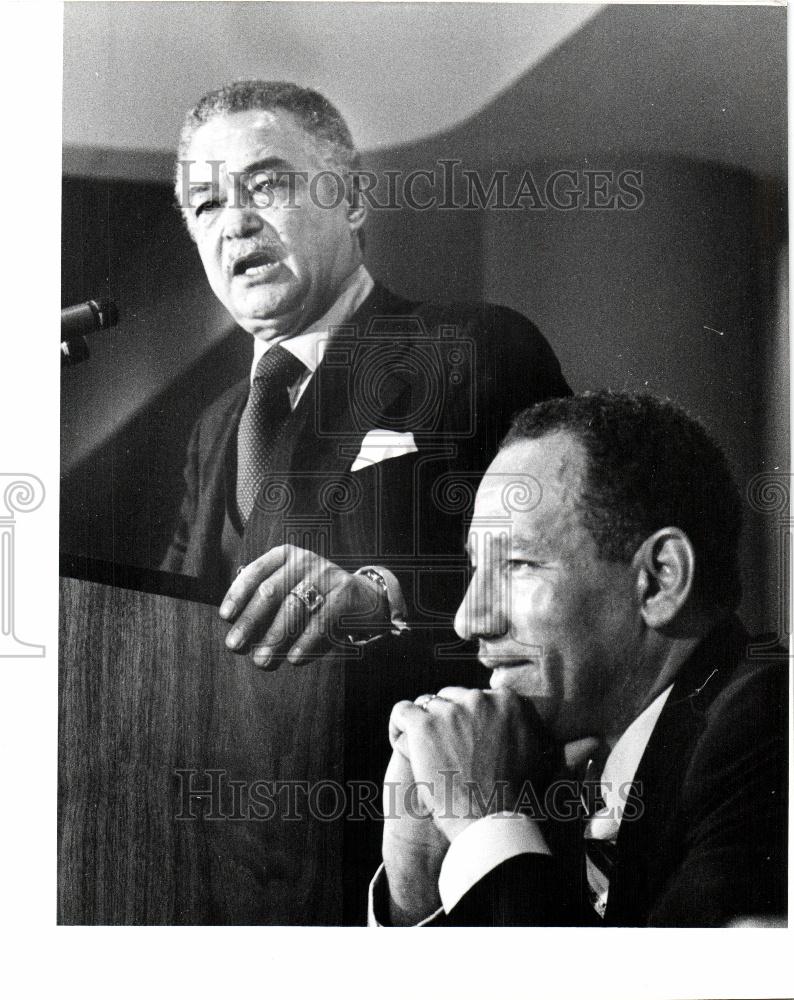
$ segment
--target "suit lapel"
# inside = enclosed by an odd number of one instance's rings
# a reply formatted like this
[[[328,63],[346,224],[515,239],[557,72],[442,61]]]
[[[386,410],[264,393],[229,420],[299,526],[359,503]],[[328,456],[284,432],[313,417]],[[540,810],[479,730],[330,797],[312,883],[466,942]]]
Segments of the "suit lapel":
[[[644,922],[645,912],[637,908],[655,896],[677,860],[670,855],[668,843],[680,843],[680,838],[672,835],[681,819],[680,798],[683,776],[694,745],[705,724],[706,710],[725,683],[746,635],[738,619],[732,618],[719,625],[698,647],[679,673],[638,766],[618,834],[616,865],[611,881],[605,920],[608,924],[633,925]]]
[[[201,479],[199,486],[201,500],[191,538],[190,548],[186,554],[183,572],[203,577],[217,577],[217,567],[220,560],[221,538],[226,511],[228,464],[230,454],[236,460],[236,430],[248,393],[248,379],[243,379],[230,390],[226,402],[218,408],[204,434],[204,439],[209,442],[205,452],[200,445],[200,471]]]
[[[223,453],[224,457],[222,473],[226,494],[227,510],[236,511],[237,442],[237,434],[240,421],[247,402],[250,389],[250,380],[246,379],[240,386],[240,393],[228,415],[226,426],[223,432]]]
[[[395,296],[377,284],[365,301],[347,323],[337,329],[311,382],[294,413],[294,432],[285,443],[284,469],[342,470],[351,464],[340,448],[363,439],[364,434],[374,426],[372,418],[388,413],[395,400],[407,387],[406,380],[397,376],[382,378],[377,385],[377,405],[369,406],[368,394],[374,380],[383,374],[374,358],[384,335],[378,335],[392,317],[404,326],[406,314],[413,308],[410,303]],[[391,351],[399,341],[396,330],[394,339],[387,342]]]
[[[368,430],[375,426],[367,407],[359,405],[369,386],[365,381],[370,375],[366,361],[383,341],[366,336],[374,321],[387,322],[390,316],[401,322],[412,307],[410,303],[395,296],[381,286],[377,285],[346,325],[337,329],[320,364],[285,427],[271,473],[265,481],[245,530],[241,555],[243,563],[251,560],[288,537],[287,522],[299,523],[309,521],[318,513],[317,490],[320,481],[349,469],[357,447]],[[378,386],[377,411],[387,414],[408,386],[407,381],[398,374],[388,374]]]

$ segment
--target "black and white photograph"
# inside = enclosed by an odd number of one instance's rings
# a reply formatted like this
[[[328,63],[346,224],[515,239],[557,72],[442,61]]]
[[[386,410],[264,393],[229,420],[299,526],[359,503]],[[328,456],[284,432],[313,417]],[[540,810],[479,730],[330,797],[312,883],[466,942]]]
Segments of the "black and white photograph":
[[[18,761],[38,729],[51,743],[39,794],[15,775],[9,801],[40,801],[46,932],[81,949],[99,948],[97,934],[157,933],[156,947],[209,954],[215,939],[278,959],[280,941],[306,940],[388,957],[395,994],[432,992],[457,997],[495,980],[476,952],[500,950],[523,989],[545,953],[541,997],[783,997],[789,886],[791,466],[788,299],[787,12],[784,4],[597,4],[71,0],[37,8],[63,59],[53,70],[54,129],[44,126],[31,78],[4,87],[25,131],[7,124],[12,167],[4,185],[24,241],[9,268],[9,387],[4,425],[11,444],[2,470],[2,656],[12,678],[4,712],[25,734],[3,737]],[[299,944],[282,988],[300,996],[323,970]],[[425,928],[446,928],[461,984],[430,959],[439,948]],[[320,979],[357,997],[379,987],[379,972]],[[28,191],[61,197],[33,227]],[[60,361],[46,344],[60,286]],[[4,852],[11,868],[27,838],[21,829]],[[667,943],[699,958],[687,976]],[[38,684],[48,689],[41,720],[30,721]],[[35,52],[32,11],[16,38]]]

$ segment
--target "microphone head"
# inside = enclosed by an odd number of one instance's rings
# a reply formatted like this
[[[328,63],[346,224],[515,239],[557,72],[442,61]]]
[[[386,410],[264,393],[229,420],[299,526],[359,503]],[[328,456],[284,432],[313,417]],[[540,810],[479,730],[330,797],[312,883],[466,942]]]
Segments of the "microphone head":
[[[84,337],[78,336],[61,342],[61,368],[68,367],[73,367],[88,359],[90,355],[88,345]]]
[[[61,309],[61,367],[73,367],[90,357],[86,336],[97,331],[109,329],[119,322],[119,314],[116,305],[110,300],[90,300],[81,304]]]
[[[94,302],[99,320],[98,329],[107,329],[118,324],[119,320],[119,313],[116,304],[107,298],[98,302]]]
[[[116,305],[109,300],[90,300],[81,304],[62,308],[61,313],[61,340],[88,335],[97,331],[106,330],[116,325],[119,320],[119,314]]]

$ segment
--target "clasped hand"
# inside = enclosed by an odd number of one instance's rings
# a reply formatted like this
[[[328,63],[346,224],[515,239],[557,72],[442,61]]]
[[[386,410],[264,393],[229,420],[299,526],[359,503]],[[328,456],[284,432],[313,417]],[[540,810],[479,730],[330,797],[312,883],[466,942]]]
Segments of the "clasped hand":
[[[436,695],[422,695],[414,701],[400,701],[391,712],[389,736],[393,752],[384,783],[384,812],[383,857],[389,889],[389,919],[396,924],[416,923],[433,913],[440,904],[438,876],[449,845],[467,826],[491,812],[515,809],[525,780],[547,780],[555,750],[531,702],[508,691],[486,691],[447,686]]]
[[[516,806],[523,783],[528,779],[545,781],[554,749],[531,702],[507,690],[495,691],[448,687],[433,696],[424,695],[414,701],[400,701],[392,711],[388,735],[393,749],[407,758],[416,784],[415,794],[440,831],[450,842],[471,823],[491,812],[512,810]]]
[[[226,638],[227,648],[239,653],[251,651],[254,663],[261,668],[275,669],[283,658],[293,665],[300,665],[323,654],[333,645],[343,643],[352,623],[358,628],[387,629],[389,620],[387,596],[376,582],[364,576],[352,574],[313,552],[286,544],[273,549],[241,569],[225,596],[220,608],[221,618],[234,623]],[[307,596],[306,601],[294,592],[296,588]]]

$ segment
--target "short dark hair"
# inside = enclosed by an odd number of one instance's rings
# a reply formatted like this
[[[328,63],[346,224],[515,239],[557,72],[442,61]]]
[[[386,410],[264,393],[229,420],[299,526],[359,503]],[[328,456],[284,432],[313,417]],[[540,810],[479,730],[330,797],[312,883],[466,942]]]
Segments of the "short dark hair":
[[[597,391],[542,402],[517,416],[501,447],[563,431],[572,434],[584,448],[588,459],[579,499],[583,523],[593,535],[601,558],[628,563],[643,540],[665,526],[676,526],[688,535],[696,553],[695,592],[705,605],[734,609],[742,596],[737,551],[742,521],[741,500],[723,452],[699,422],[669,400],[643,394]]]
[[[350,172],[359,168],[359,157],[349,129],[342,115],[330,101],[318,92],[293,83],[281,81],[239,80],[207,93],[187,113],[180,134],[178,148],[178,160],[185,160],[193,134],[201,126],[215,117],[252,110],[281,111],[288,113],[315,139],[330,146],[330,161],[343,172]]]

